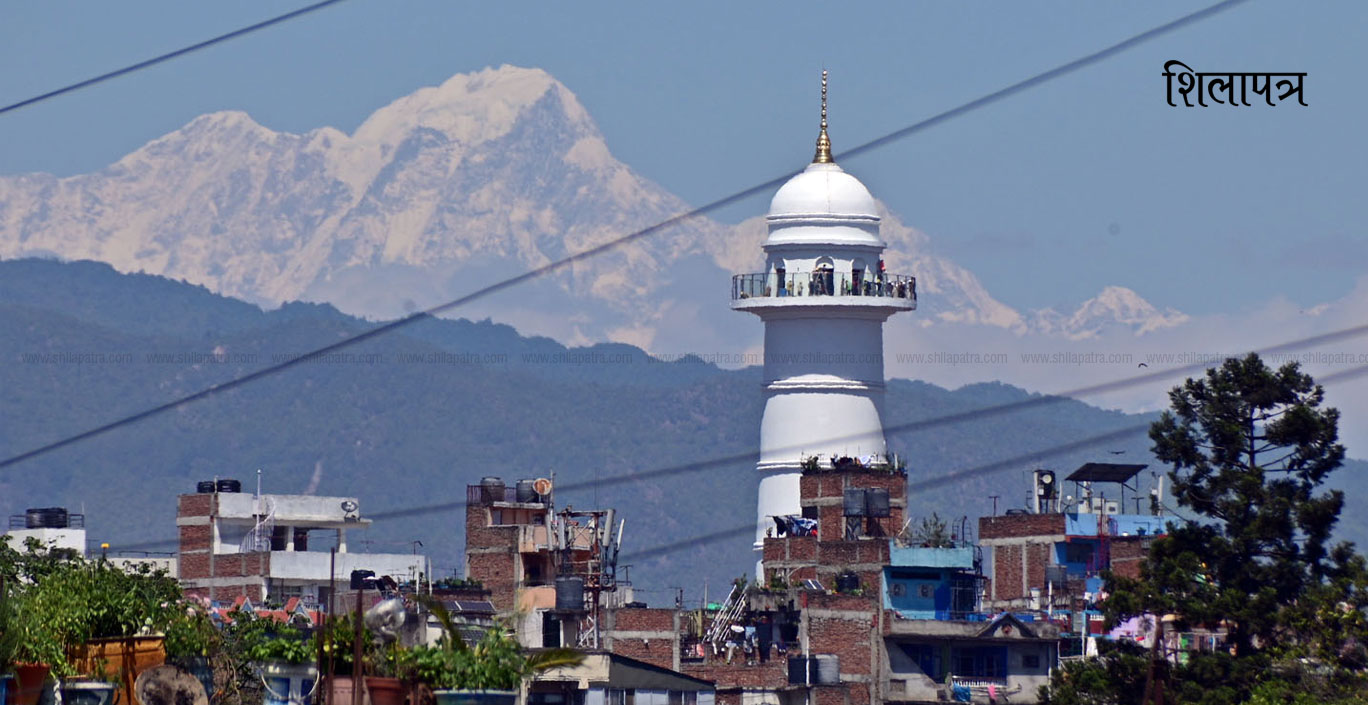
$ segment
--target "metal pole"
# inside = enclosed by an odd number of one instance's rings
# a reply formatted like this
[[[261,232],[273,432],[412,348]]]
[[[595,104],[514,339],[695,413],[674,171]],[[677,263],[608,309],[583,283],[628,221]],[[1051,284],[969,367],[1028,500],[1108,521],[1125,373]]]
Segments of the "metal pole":
[[[352,693],[352,705],[362,705],[362,690],[364,682],[363,675],[364,668],[362,651],[363,643],[363,620],[362,601],[365,587],[360,587],[357,591],[354,625]]]

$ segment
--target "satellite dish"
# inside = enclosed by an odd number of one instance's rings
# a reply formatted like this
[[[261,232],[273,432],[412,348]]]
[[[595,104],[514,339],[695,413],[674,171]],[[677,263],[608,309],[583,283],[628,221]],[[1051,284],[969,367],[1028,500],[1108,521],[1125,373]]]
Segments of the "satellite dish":
[[[354,513],[358,510],[359,506],[356,501],[348,499],[341,502],[341,507],[345,513]]]
[[[534,491],[539,495],[548,495],[552,489],[552,482],[546,478],[539,478],[534,481],[533,486]]]

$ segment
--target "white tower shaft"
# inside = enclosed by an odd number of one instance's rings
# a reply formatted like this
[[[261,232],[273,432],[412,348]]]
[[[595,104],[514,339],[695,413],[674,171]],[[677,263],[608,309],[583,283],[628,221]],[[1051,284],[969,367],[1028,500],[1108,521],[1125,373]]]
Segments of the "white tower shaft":
[[[767,218],[766,270],[733,277],[732,308],[757,314],[765,324],[765,405],[761,424],[756,544],[759,550],[767,531],[777,527],[772,517],[801,514],[799,486],[804,461],[828,465],[838,458],[852,458],[863,464],[888,462],[882,422],[884,389],[882,325],[890,315],[916,307],[915,281],[911,276],[891,275],[884,270],[876,202],[864,186],[834,163],[826,130],[826,76],[824,71],[821,130],[813,163],[786,183],[773,198]]]

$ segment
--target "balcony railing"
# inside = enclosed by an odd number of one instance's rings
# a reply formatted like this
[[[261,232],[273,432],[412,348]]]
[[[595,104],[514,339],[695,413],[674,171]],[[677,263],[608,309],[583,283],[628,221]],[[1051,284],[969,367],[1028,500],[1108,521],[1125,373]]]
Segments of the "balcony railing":
[[[916,278],[908,275],[884,274],[869,275],[828,271],[810,272],[785,272],[782,278],[775,272],[734,275],[732,282],[732,300],[771,297],[862,296],[910,300],[915,306],[916,298]]]

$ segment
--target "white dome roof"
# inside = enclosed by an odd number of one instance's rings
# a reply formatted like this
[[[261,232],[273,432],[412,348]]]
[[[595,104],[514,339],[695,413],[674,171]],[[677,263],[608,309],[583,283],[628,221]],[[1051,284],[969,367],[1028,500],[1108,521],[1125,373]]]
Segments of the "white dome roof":
[[[833,217],[840,219],[878,220],[878,212],[874,198],[861,182],[834,163],[812,163],[802,172],[785,183],[773,197],[768,214],[769,221],[814,218],[822,219]]]

